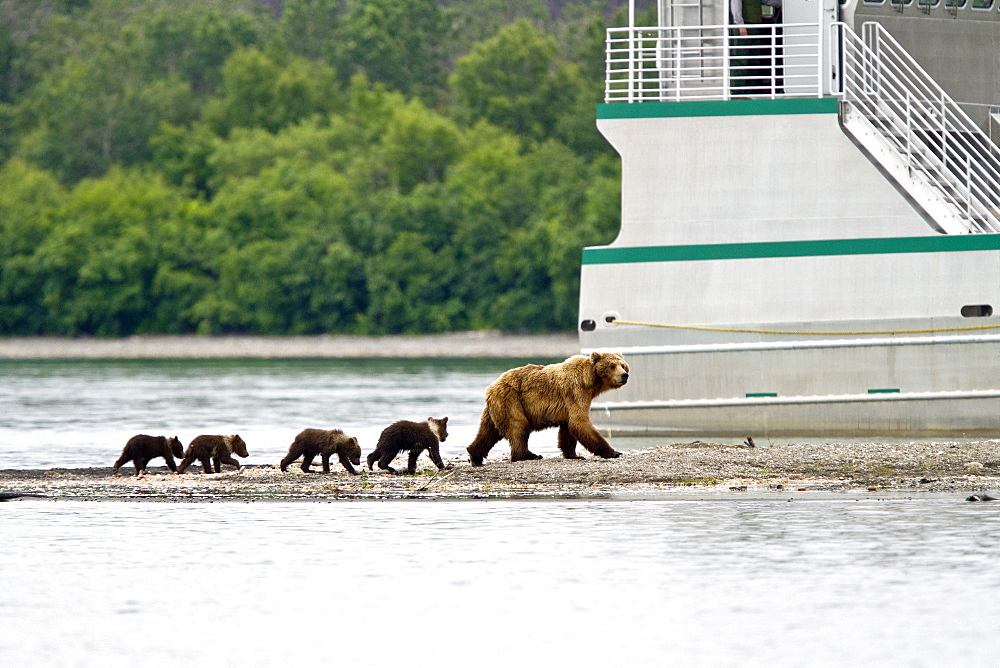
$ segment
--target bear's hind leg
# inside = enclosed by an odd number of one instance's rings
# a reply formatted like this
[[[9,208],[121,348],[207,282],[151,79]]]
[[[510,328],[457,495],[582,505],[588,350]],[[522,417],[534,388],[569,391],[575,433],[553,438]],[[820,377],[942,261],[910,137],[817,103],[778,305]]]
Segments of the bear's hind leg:
[[[119,475],[119,470],[125,463],[131,459],[129,452],[124,452],[121,456],[115,463],[113,467],[113,475]]]
[[[178,466],[178,473],[183,474],[193,461],[194,457],[189,454],[183,458]]]
[[[398,449],[389,449],[383,453],[378,462],[379,469],[385,470],[393,474],[398,473],[391,465],[391,463],[395,458],[398,453]]]
[[[222,463],[236,467],[238,471],[242,469],[242,466],[240,462],[234,458],[228,455],[222,455],[215,458],[214,464],[216,473],[220,473]]]
[[[414,448],[409,452],[407,472],[412,475],[416,473],[416,466],[421,450],[418,448]]]
[[[490,417],[487,408],[482,415],[479,430],[472,444],[466,448],[473,466],[481,466],[490,451],[495,444],[501,440],[502,436]]]
[[[280,470],[283,472],[287,471],[287,467],[296,459],[302,454],[295,448],[294,443],[293,446],[290,450],[288,454],[281,460],[280,465]]]
[[[511,462],[530,460],[542,459],[542,456],[531,452],[528,448],[528,438],[530,434],[530,430],[526,425],[520,426],[512,427],[512,432],[508,438],[511,448]]]

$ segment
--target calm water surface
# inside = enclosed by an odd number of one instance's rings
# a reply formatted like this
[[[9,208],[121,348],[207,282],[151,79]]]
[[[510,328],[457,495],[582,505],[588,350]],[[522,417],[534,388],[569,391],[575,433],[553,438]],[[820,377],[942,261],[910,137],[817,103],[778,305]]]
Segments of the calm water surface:
[[[957,497],[877,500],[736,499],[723,497],[712,501],[563,501],[174,503],[24,500],[0,505],[0,663],[13,666],[243,665],[446,666],[842,666],[990,666],[1000,655],[1000,504],[969,504]],[[486,385],[517,361],[437,361],[123,362],[0,362],[0,469],[111,466],[128,437],[138,432],[176,434],[186,443],[198,433],[241,433],[249,445],[251,464],[277,463],[300,428],[336,426],[358,436],[367,452],[384,426],[395,420],[449,415],[451,432],[444,455],[459,456],[474,434]],[[554,433],[533,436],[533,450],[555,456]]]
[[[4,553],[0,574],[0,655],[7,666],[117,665],[632,666],[703,665],[991,666],[1000,655],[999,513],[993,506],[938,499],[919,501],[719,501],[208,503],[201,504],[23,501],[0,506]]]

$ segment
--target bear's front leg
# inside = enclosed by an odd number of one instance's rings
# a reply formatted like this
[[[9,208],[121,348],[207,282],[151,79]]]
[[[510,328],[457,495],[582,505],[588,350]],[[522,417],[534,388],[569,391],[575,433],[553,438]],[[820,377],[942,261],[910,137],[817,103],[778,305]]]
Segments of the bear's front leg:
[[[428,447],[428,452],[432,460],[439,470],[449,469],[453,467],[444,463],[440,453],[440,448],[439,444],[435,444]]]
[[[572,435],[567,424],[564,423],[559,425],[558,440],[558,446],[564,458],[569,459],[585,459],[576,453],[577,440]]]
[[[567,427],[571,435],[590,452],[602,458],[614,458],[619,457],[621,453],[613,449],[599,432],[595,429],[590,421],[588,412],[571,414]]]
[[[358,471],[354,469],[349,457],[349,456],[343,453],[338,453],[338,457],[340,462],[347,471],[352,475],[358,475]],[[325,461],[324,472],[329,473],[329,455]]]

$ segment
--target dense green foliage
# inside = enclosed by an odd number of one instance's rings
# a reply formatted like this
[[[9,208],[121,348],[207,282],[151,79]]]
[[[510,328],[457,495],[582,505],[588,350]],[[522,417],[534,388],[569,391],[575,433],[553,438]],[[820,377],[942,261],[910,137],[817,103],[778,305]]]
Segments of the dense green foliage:
[[[430,0],[285,0],[278,15],[258,0],[0,0],[0,336],[41,334],[119,336],[140,333],[413,333],[490,328],[508,331],[561,331],[574,328],[581,247],[609,242],[619,225],[618,158],[595,129],[593,104],[600,100],[606,3],[572,2],[554,19],[541,1],[511,3],[483,0],[444,4]]]

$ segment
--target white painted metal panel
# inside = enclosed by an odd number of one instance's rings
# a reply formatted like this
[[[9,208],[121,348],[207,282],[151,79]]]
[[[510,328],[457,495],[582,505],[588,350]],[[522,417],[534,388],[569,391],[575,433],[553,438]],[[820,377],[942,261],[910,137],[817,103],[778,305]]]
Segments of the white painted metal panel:
[[[599,119],[598,127],[622,156],[622,230],[611,246],[630,246],[710,243],[738,243],[769,240],[907,236],[928,235],[936,233],[842,132],[835,114],[808,114],[792,116],[772,115],[717,117]]]

